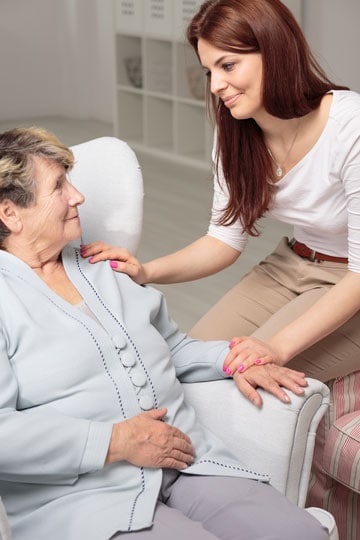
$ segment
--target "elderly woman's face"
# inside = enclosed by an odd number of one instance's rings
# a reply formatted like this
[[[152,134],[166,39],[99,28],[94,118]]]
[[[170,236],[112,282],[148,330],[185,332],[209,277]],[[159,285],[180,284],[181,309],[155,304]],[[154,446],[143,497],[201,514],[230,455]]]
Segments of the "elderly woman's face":
[[[83,195],[68,181],[64,167],[56,162],[36,156],[34,158],[35,168],[34,173],[36,185],[36,199],[35,204],[21,211],[22,216],[23,230],[32,245],[37,249],[46,249],[52,246],[60,249],[69,242],[82,236],[77,206],[84,201]]]

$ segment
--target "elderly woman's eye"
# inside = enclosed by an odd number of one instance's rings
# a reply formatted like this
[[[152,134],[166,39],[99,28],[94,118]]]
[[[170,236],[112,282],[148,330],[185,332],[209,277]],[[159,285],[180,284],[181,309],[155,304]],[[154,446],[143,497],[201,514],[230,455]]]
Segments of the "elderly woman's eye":
[[[64,184],[64,180],[61,178],[59,178],[56,183],[55,186],[55,190],[58,190],[62,188]]]

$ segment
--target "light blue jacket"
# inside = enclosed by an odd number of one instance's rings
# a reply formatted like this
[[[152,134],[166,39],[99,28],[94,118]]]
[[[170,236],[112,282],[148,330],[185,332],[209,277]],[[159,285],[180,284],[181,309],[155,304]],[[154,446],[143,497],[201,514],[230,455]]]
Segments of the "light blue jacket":
[[[108,263],[90,264],[73,248],[67,246],[63,253],[63,262],[67,273],[98,321],[56,295],[24,262],[0,250],[0,492],[8,512],[14,540],[107,540],[117,531],[135,530],[150,526],[162,478],[162,470],[137,467],[125,462],[104,466],[113,424],[152,408],[168,407],[166,420],[188,434],[196,450],[196,461],[184,473],[241,476],[267,481],[267,476],[249,470],[235,459],[222,443],[198,423],[193,409],[184,402],[181,382],[190,382],[223,378],[222,364],[228,350],[228,342],[200,342],[185,336],[169,317],[163,296],[154,288],[137,285],[125,275],[112,272]]]

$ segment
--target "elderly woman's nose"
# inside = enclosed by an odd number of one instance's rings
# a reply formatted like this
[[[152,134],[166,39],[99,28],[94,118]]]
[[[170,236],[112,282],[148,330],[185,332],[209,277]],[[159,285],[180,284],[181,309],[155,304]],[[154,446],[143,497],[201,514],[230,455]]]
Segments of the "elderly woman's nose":
[[[75,206],[83,203],[85,199],[84,195],[79,191],[71,184],[69,182],[69,205],[71,206]]]

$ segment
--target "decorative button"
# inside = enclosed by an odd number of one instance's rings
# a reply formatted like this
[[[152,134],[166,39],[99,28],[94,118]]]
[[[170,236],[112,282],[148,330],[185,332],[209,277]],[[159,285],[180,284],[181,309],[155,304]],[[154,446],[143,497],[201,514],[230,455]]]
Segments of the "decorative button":
[[[146,383],[147,382],[145,374],[142,372],[137,372],[133,374],[131,374],[131,378],[133,385],[139,387],[143,387]]]
[[[124,352],[124,353],[120,355],[120,359],[124,367],[132,367],[136,364],[136,360],[134,356],[132,354]]]
[[[142,410],[149,410],[153,408],[154,406],[154,402],[153,398],[149,395],[142,395],[139,400],[139,404]]]
[[[114,345],[117,349],[121,349],[125,347],[126,345],[126,341],[125,337],[121,334],[117,334],[113,336],[112,337],[112,341]]]

